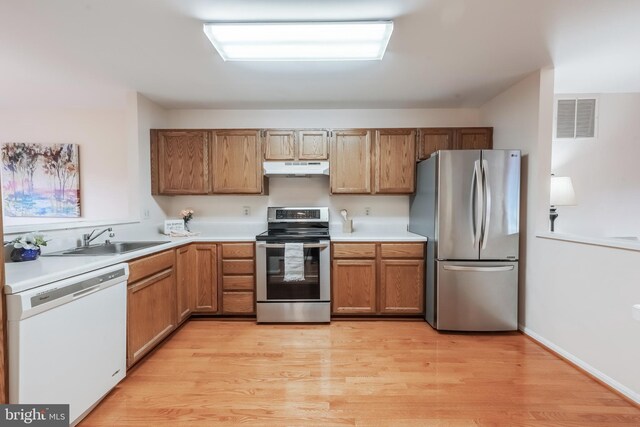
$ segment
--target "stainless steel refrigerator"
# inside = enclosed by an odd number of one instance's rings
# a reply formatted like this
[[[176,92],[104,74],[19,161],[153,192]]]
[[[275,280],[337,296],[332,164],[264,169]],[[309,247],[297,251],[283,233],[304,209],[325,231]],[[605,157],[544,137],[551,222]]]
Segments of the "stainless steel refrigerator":
[[[441,330],[482,331],[517,330],[519,231],[520,181],[521,154],[519,150],[442,150],[418,164],[416,194],[411,198],[409,231],[428,237],[426,265],[426,320],[435,328]]]

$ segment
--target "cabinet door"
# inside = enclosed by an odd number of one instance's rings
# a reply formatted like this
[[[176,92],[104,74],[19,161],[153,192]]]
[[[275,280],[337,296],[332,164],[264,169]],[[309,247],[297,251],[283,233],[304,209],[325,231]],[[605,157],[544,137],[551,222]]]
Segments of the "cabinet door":
[[[424,308],[424,260],[420,259],[410,260],[388,260],[383,259],[381,262],[380,278],[381,306],[381,313],[408,314],[419,314],[423,312]]]
[[[258,194],[262,192],[262,176],[263,178],[261,141],[258,130],[217,130],[212,132],[212,139],[211,172],[213,184],[213,193],[231,193]]]
[[[193,311],[200,312],[214,313],[218,311],[218,271],[217,248],[215,244],[193,244],[195,264],[195,279],[193,283]]]
[[[325,130],[304,130],[298,132],[298,159],[303,160],[326,160],[328,157],[328,132]]]
[[[333,132],[331,143],[330,158],[331,156],[330,169],[331,193],[349,193],[362,194],[371,193],[371,131],[367,130],[344,130]]]
[[[448,128],[422,128],[418,130],[418,149],[417,158],[419,161],[429,158],[431,154],[439,150],[449,150],[454,148],[454,129]]]
[[[365,259],[353,260],[340,259],[338,260],[333,260],[332,273],[332,310],[334,314],[376,314],[376,260],[363,260]]]
[[[195,260],[193,247],[188,245],[177,249],[176,264],[177,300],[177,307],[178,323],[181,323],[188,318],[193,308],[191,292],[195,278]]]
[[[455,149],[491,149],[493,145],[492,138],[493,128],[458,128],[455,132]]]
[[[375,138],[375,193],[400,194],[410,194],[414,192],[415,184],[415,130],[411,129],[383,129],[376,131]]]
[[[176,328],[176,285],[173,268],[171,268],[129,285],[128,290],[127,315],[127,366],[131,366],[139,360],[149,351]]]
[[[264,135],[265,153],[264,160],[294,160],[295,156],[294,148],[295,144],[295,132],[290,130],[267,130]]]
[[[158,194],[205,194],[209,193],[208,132],[204,131],[156,131],[154,140],[158,147],[152,146],[152,153],[157,147],[157,187]],[[152,156],[155,164],[156,159]],[[152,164],[152,171],[155,170]]]

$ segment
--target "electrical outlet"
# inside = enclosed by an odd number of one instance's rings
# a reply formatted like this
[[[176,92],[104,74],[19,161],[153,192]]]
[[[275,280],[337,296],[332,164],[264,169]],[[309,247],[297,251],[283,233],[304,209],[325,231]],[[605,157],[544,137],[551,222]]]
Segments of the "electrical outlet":
[[[250,207],[248,206],[243,206],[242,209],[242,214],[245,216],[249,216],[250,214]]]
[[[371,209],[370,207],[366,207],[364,208],[365,214],[365,216],[370,216],[371,214]]]
[[[150,210],[148,208],[144,208],[143,211],[143,219],[149,219],[150,217]]]

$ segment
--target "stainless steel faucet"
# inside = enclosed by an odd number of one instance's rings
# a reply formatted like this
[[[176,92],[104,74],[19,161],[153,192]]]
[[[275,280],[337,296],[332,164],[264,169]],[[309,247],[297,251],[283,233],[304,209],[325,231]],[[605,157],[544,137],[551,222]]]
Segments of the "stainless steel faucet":
[[[109,232],[109,238],[113,238],[115,235],[111,227],[110,227],[103,230],[94,236],[92,235],[99,229],[94,229],[91,233],[83,234],[82,236],[83,246],[87,247],[88,246],[89,246],[91,242],[106,232]],[[109,244],[110,242],[109,240],[105,240],[105,244]]]

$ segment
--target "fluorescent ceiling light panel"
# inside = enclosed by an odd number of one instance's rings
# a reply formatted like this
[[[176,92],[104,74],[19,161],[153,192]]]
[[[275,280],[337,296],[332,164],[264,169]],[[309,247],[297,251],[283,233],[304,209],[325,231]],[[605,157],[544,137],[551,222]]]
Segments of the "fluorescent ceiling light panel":
[[[274,23],[204,23],[204,32],[225,61],[331,61],[354,60],[381,60],[384,54],[393,29],[393,21],[360,21],[356,22],[296,22]]]

